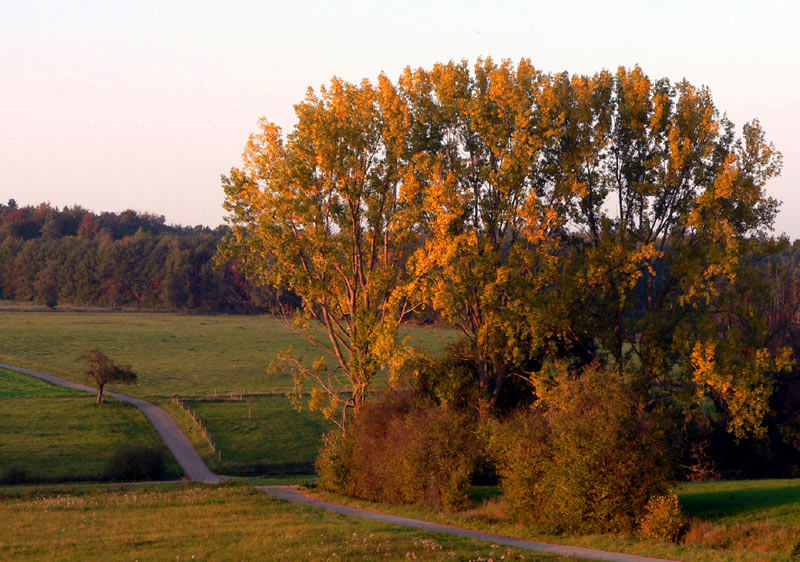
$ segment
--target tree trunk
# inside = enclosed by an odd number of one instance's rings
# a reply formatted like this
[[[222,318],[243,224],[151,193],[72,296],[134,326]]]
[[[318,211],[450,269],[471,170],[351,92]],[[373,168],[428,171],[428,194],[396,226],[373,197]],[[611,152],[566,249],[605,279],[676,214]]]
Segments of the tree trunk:
[[[99,383],[98,387],[98,391],[96,403],[98,404],[102,404],[102,400],[103,390],[104,385]]]

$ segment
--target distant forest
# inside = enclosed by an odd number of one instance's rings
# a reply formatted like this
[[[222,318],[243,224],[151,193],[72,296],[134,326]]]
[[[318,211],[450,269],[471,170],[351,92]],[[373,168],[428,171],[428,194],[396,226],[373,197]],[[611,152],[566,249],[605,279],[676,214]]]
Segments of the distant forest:
[[[230,262],[216,263],[217,246],[227,232],[227,227],[179,226],[165,224],[165,217],[133,211],[95,213],[79,206],[59,208],[47,204],[19,207],[12,198],[7,204],[0,203],[0,298],[36,302],[53,306],[59,303],[148,309],[195,310],[222,312],[274,312],[274,294],[253,288]],[[291,295],[281,299],[291,305]]]

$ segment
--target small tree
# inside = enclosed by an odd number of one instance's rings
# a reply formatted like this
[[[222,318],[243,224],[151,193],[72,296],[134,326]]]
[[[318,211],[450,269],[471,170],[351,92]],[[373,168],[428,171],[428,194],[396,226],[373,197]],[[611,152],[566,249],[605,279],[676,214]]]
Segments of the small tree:
[[[104,386],[108,383],[115,382],[127,384],[135,384],[137,381],[137,374],[131,370],[130,365],[120,365],[113,361],[104,353],[96,348],[91,348],[77,359],[85,363],[84,375],[88,378],[94,381],[98,391],[97,398],[97,404],[101,404]]]

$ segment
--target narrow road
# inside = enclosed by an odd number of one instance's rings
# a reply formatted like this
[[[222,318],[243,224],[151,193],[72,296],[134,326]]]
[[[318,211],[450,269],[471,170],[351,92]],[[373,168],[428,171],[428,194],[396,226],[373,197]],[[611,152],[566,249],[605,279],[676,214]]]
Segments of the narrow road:
[[[616,562],[671,562],[667,560],[606,551],[588,548],[531,541],[520,539],[421,520],[391,515],[343,505],[314,498],[303,493],[295,487],[285,486],[256,486],[255,488],[283,500],[319,508],[349,516],[364,518],[386,523],[411,527],[428,531],[444,533],[539,552],[571,557],[577,557]]]
[[[308,496],[293,487],[283,486],[254,486],[259,490],[282,500],[306,505],[350,516],[364,518],[387,523],[454,535],[539,552],[571,557],[577,557],[615,562],[671,562],[666,560],[593,549],[524,540],[437,523],[391,515],[329,502]],[[162,408],[143,400],[114,392],[103,393],[138,407],[150,420],[189,478],[194,481],[219,484],[224,478],[213,473],[205,464],[193,447],[188,439],[169,414]],[[54,384],[94,394],[97,390],[92,387],[33,370],[0,363],[0,367],[33,376]]]
[[[160,407],[146,401],[126,395],[108,391],[103,394],[131,404],[141,410],[151,422],[186,474],[193,481],[212,483],[217,483],[224,481],[222,477],[213,473],[207,466],[198,454],[188,439],[167,411]],[[0,367],[30,375],[54,384],[93,394],[97,392],[95,388],[41,372],[0,363]]]

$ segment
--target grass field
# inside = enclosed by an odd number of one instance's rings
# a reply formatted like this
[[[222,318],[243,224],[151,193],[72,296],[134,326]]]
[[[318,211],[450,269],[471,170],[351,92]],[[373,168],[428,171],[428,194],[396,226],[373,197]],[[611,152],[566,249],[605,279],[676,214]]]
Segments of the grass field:
[[[800,479],[763,479],[765,480],[721,481],[682,483],[677,487],[682,507],[691,515],[710,521],[723,524],[769,521],[782,525],[800,525]]]
[[[531,560],[554,559],[549,557],[452,536],[426,532],[342,516],[303,506],[282,502],[263,493],[241,486],[205,487],[194,486],[185,488],[165,487],[130,487],[113,491],[107,487],[67,488],[33,496],[23,493],[0,498],[0,560],[83,560],[88,559],[121,560],[262,559],[275,560],[375,560],[379,559],[458,560],[520,559]]]
[[[180,314],[182,313],[47,311],[0,301],[0,362],[40,370],[72,380],[83,381],[80,375],[81,365],[74,360],[90,346],[99,347],[115,360],[130,364],[139,375],[140,383],[135,387],[116,386],[111,389],[140,396],[192,395],[237,392],[287,391],[292,387],[291,379],[287,374],[269,375],[266,370],[279,349],[291,346],[299,356],[314,361],[321,354],[304,339],[293,334],[283,320],[262,316]],[[403,329],[415,344],[423,344],[427,350],[437,354],[458,335],[455,331],[416,327]]]
[[[285,472],[312,473],[322,434],[333,427],[319,412],[311,412],[306,408],[298,412],[286,396],[261,396],[234,400],[186,400],[185,404],[197,415],[212,434],[217,448],[221,453],[222,462],[216,464],[217,470],[224,474],[280,473]]]
[[[161,449],[167,460],[167,477],[178,477],[182,471],[144,415],[133,406],[112,400],[100,406],[96,405],[92,395],[55,386],[26,375],[0,369],[0,477],[9,470],[22,471],[28,479],[46,481],[73,480],[97,480],[102,478],[108,459],[119,445],[134,442],[141,442]]]

